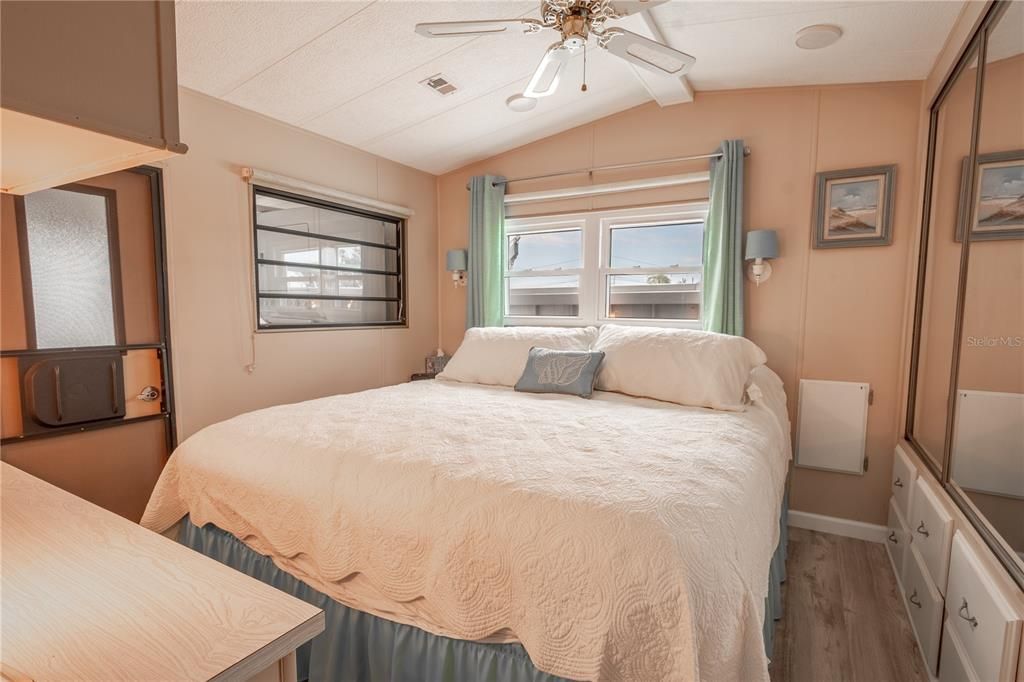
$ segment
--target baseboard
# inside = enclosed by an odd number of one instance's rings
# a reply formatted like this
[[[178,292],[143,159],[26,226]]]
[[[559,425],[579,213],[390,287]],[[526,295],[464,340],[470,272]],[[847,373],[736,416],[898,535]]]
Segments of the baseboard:
[[[881,543],[885,541],[888,529],[884,526],[806,512],[790,510],[788,514],[788,525],[792,527],[824,532],[846,537]]]

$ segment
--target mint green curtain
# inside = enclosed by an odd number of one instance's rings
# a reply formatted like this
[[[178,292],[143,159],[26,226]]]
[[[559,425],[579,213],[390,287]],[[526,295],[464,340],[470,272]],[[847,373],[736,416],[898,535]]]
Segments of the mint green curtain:
[[[744,334],[742,241],[744,144],[742,140],[729,140],[722,142],[720,159],[712,159],[710,167],[710,195],[708,215],[705,228],[703,252],[704,271],[702,293],[702,308],[703,326],[704,330],[740,336]]]
[[[504,314],[504,280],[503,273],[505,252],[504,241],[504,198],[505,190],[504,177],[485,175],[473,177],[470,182],[470,200],[469,221],[470,231],[467,279],[467,306],[466,327],[503,326]]]

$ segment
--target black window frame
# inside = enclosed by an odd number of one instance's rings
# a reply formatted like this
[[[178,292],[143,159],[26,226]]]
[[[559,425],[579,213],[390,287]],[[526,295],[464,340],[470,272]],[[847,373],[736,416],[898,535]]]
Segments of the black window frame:
[[[380,213],[258,184],[252,184],[250,194],[252,225],[254,300],[257,332],[352,329],[408,328],[405,249],[406,219],[397,216]],[[259,225],[256,204],[257,195],[269,196],[309,206],[395,224],[396,236],[394,245],[278,227]],[[396,266],[394,271],[378,269],[294,263],[260,258],[258,235],[260,230],[267,232],[313,238],[329,242],[391,250],[396,252]],[[392,276],[397,278],[397,296],[364,296],[260,292],[260,265],[279,266],[293,266],[324,271]],[[339,323],[261,324],[260,305],[261,299],[293,299],[339,301],[363,301],[396,303],[398,307],[398,319],[393,321]]]

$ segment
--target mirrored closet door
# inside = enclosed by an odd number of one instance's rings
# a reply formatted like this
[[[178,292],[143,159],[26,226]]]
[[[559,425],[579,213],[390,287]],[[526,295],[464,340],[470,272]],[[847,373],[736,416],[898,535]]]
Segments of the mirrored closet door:
[[[959,365],[955,389],[949,477],[1018,557],[1024,555],[1024,29],[1024,3],[1013,3],[990,31],[986,47],[973,194],[964,198],[972,207],[971,223],[960,226],[959,237],[968,234],[969,247],[963,297]]]
[[[1018,583],[1024,588],[1024,86],[1024,3],[997,3],[932,108],[930,175],[925,194],[926,208],[918,286],[907,437]]]
[[[919,290],[920,329],[917,353],[917,377],[911,433],[925,458],[938,470],[942,467],[947,430],[948,399],[951,382],[962,244],[954,238],[960,206],[959,201],[962,179],[962,162],[971,154],[976,91],[978,82],[978,47],[974,48],[946,90],[938,105],[934,123],[933,166],[930,187],[931,199],[926,250],[927,257]]]

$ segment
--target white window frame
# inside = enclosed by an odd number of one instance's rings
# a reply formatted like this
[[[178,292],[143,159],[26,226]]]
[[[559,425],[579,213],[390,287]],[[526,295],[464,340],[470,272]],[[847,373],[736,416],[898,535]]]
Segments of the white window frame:
[[[539,271],[515,273],[503,272],[503,278],[579,275],[579,316],[514,316],[506,314],[504,320],[505,326],[599,326],[606,323],[629,325],[674,327],[701,329],[701,319],[693,320],[611,318],[607,316],[607,279],[608,275],[669,274],[695,272],[703,273],[703,266],[682,266],[674,268],[610,268],[610,246],[611,230],[620,227],[638,227],[697,222],[706,222],[708,203],[703,201],[664,206],[598,211],[552,216],[543,216],[506,219],[503,239],[506,246],[509,235],[579,229],[581,233],[583,269]]]

